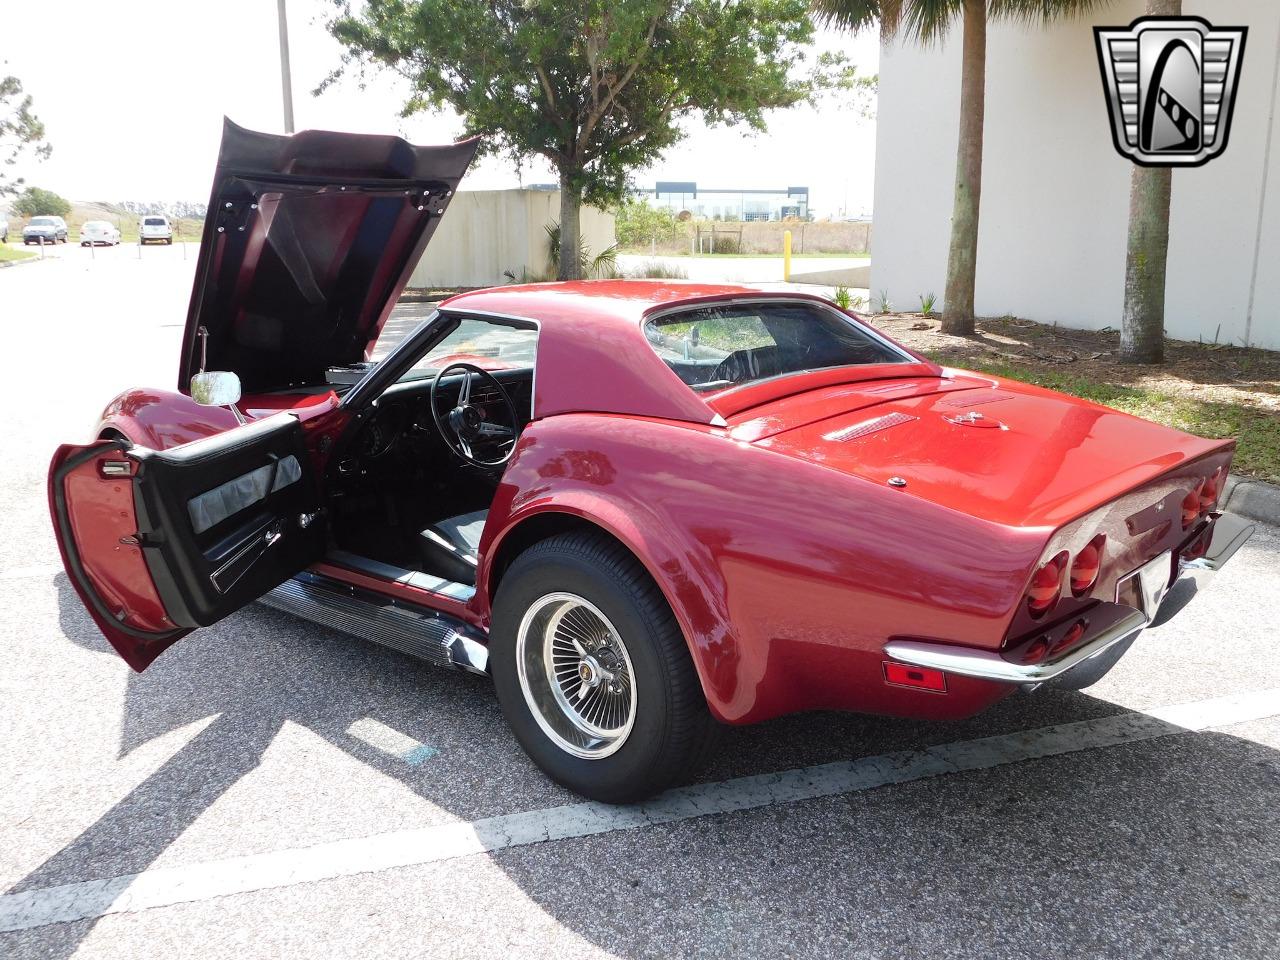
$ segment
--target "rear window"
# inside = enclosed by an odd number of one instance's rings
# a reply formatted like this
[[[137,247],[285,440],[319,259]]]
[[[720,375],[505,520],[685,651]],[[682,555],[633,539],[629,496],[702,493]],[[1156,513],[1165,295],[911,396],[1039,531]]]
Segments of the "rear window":
[[[144,219],[144,225],[149,226],[166,226],[167,222],[165,219],[156,217],[149,217]]]
[[[818,304],[778,301],[719,305],[662,316],[646,322],[645,335],[655,351],[688,386],[699,392],[710,392],[793,373],[840,366],[914,362],[914,358],[881,339],[841,313]]]

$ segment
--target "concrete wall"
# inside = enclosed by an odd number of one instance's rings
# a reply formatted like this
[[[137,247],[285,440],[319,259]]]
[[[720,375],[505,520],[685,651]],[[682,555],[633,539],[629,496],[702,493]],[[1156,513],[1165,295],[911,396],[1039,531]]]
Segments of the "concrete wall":
[[[703,250],[711,251],[710,233],[714,230],[721,249],[728,253],[723,241],[740,244],[736,252],[746,254],[766,254],[781,255],[784,230],[791,230],[793,237],[793,253],[863,254],[871,249],[872,222],[817,221],[813,222],[767,222],[690,221],[677,224],[675,236],[652,243],[646,238],[628,248],[628,252],[683,255],[690,252],[700,230],[703,238]]]
[[[1092,25],[1125,25],[1144,12],[1142,0],[1122,0],[1086,20],[1069,21],[1046,30],[994,24],[989,37],[983,188],[975,307],[980,315],[1012,315],[1084,328],[1118,327],[1121,320],[1131,163],[1114,152],[1101,85]],[[1268,0],[1184,0],[1184,12],[1218,24],[1250,27],[1227,152],[1200,168],[1174,171],[1166,304],[1166,332],[1175,338],[1231,341],[1280,349],[1280,125],[1270,123],[1278,98],[1276,67],[1280,44],[1280,5]],[[944,45],[927,48],[894,42],[881,48],[875,203],[876,245],[871,277],[873,296],[887,289],[891,302],[912,303],[924,292],[943,296],[952,204],[959,101],[960,53],[958,31]]]
[[[548,262],[548,238],[544,227],[559,221],[559,191],[513,189],[496,191],[460,191],[451,203],[424,256],[411,276],[410,287],[485,287],[508,282],[503,272],[509,270],[519,278],[522,270],[541,279],[555,274]],[[615,243],[613,215],[590,207],[582,208],[581,225],[588,248],[593,256]]]

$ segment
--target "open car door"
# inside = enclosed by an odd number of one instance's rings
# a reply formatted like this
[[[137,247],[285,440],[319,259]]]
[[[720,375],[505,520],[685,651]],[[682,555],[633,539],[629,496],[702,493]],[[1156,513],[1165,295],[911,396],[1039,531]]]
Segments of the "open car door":
[[[320,558],[325,546],[317,473],[307,454],[302,426],[293,414],[285,413],[161,452],[107,439],[87,446],[63,445],[54,454],[49,473],[50,510],[67,574],[97,624],[120,655],[137,671],[143,670],[163,651],[197,627],[210,625],[274,588]]]

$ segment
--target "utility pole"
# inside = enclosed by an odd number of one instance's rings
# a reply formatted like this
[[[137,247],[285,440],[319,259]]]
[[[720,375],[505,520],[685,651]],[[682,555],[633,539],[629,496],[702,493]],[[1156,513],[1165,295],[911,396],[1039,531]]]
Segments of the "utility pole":
[[[278,12],[280,54],[284,121],[285,132],[290,134],[294,133],[294,120],[288,38],[288,32],[286,10],[286,0],[277,0]]]

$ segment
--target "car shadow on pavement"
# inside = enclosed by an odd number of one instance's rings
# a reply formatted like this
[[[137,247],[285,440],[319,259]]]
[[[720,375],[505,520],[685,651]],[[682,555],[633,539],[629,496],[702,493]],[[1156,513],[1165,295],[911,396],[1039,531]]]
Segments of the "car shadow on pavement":
[[[921,956],[956,952],[957,944],[982,945],[973,956],[1070,954],[1140,956],[1212,944],[1232,956],[1264,955],[1252,937],[1279,936],[1276,905],[1280,879],[1280,761],[1270,748],[1225,734],[1186,735],[765,809],[714,822],[692,821],[575,840],[572,859],[553,843],[500,851],[489,858],[560,924],[617,956],[639,958],[691,954]],[[239,781],[254,771],[286,724],[298,724],[461,820],[577,802],[534,768],[508,734],[487,680],[433,667],[257,605],[175,646],[143,674],[130,673],[121,710],[120,755],[195,721],[215,718],[69,844],[8,890],[15,892],[145,871]],[[793,716],[751,728],[732,728],[702,779],[712,781],[1123,713],[1121,707],[1075,692],[1043,691],[1034,696],[1014,695],[976,719],[944,724],[829,713]],[[347,731],[369,716],[441,752],[420,766],[372,749]],[[55,579],[62,629],[77,646],[113,656],[64,576]],[[92,919],[21,934],[50,957],[70,957],[94,928]],[[394,828],[354,812],[342,836],[372,835]],[[283,803],[261,813],[268,822],[296,815]],[[701,946],[672,939],[673,931],[694,931]],[[215,857],[246,852],[230,846]]]

